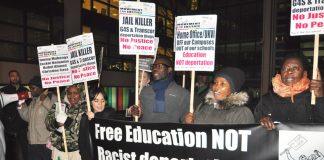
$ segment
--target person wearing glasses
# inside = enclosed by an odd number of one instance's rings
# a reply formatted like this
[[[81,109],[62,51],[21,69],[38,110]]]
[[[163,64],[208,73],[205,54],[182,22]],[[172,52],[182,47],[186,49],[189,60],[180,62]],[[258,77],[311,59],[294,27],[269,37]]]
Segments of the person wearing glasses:
[[[261,124],[261,125],[269,130],[275,129],[274,121],[282,122],[297,123],[301,123],[324,122],[324,107],[323,88],[323,84],[319,70],[317,70],[317,79],[311,80],[307,77],[307,60],[301,55],[296,54],[292,54],[285,57],[281,66],[280,74],[276,74],[272,81],[273,90],[262,97],[255,109],[255,120]],[[311,107],[311,92],[309,91],[314,91],[316,99],[316,105]]]
[[[173,78],[173,70],[172,63],[168,57],[164,56],[158,56],[152,66],[151,65],[152,71],[153,81],[151,85],[143,88],[140,94],[140,106],[133,106],[128,110],[132,116],[139,116],[139,120],[143,122],[151,122],[155,123],[168,122],[178,123],[183,122],[184,116],[189,110],[189,92],[177,84],[176,83]]]

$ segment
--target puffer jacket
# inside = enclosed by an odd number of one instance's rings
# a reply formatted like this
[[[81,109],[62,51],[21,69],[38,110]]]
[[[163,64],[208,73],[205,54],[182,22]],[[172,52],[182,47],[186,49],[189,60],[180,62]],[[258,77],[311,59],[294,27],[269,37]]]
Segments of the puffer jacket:
[[[214,93],[211,91],[209,91],[205,98],[205,102],[200,104],[194,113],[194,123],[199,124],[243,124],[254,123],[254,119],[253,115],[251,111],[248,107],[244,106],[247,102],[249,98],[247,93],[245,92],[233,93],[225,99],[221,101],[217,101],[214,97]]]

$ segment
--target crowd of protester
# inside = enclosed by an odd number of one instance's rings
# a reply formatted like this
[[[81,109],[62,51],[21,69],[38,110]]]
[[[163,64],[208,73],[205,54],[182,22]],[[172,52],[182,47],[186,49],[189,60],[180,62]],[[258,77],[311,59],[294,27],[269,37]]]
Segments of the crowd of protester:
[[[196,106],[193,113],[189,113],[189,91],[178,85],[174,80],[173,64],[168,58],[163,56],[157,57],[151,68],[153,73],[142,72],[140,76],[140,89],[139,104],[131,106],[127,111],[130,115],[139,117],[139,121],[157,123],[165,122],[195,124],[238,124],[259,123],[268,130],[276,129],[275,121],[297,123],[324,123],[324,108],[323,85],[319,69],[317,78],[310,80],[307,72],[308,68],[304,57],[297,55],[289,55],[282,61],[280,73],[275,75],[272,80],[272,89],[261,98],[253,113],[246,105],[249,99],[248,94],[240,89],[245,81],[245,74],[240,68],[226,67],[216,72],[211,83],[199,83],[198,95],[201,100],[200,104]],[[97,86],[89,88],[91,110],[86,110],[85,89],[83,85],[77,84],[66,87],[60,98],[55,93],[43,88],[41,78],[36,76],[31,79],[28,84],[32,96],[30,100],[9,103],[5,106],[1,106],[1,121],[4,126],[5,139],[0,134],[0,160],[5,158],[9,160],[22,159],[29,160],[64,159],[66,148],[70,160],[90,160],[94,157],[89,130],[89,122],[94,118],[112,119],[123,120],[114,109],[106,105],[105,93],[102,88]],[[18,71],[13,70],[8,73],[10,84],[1,89],[2,93],[13,94],[29,90],[20,84],[20,76]],[[314,107],[310,105],[310,91],[314,91],[317,103]],[[67,148],[64,147],[63,134],[65,131]],[[62,104],[58,104],[58,97],[62,100]],[[0,122],[0,131],[4,129]]]

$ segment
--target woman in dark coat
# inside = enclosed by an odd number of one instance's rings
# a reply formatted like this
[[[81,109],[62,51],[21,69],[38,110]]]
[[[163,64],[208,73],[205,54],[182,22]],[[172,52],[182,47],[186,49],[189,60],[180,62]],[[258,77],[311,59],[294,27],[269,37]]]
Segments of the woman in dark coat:
[[[324,122],[324,105],[323,88],[323,84],[319,70],[317,70],[317,79],[311,80],[307,77],[307,60],[301,55],[292,54],[285,57],[281,66],[280,74],[276,74],[272,81],[273,90],[263,96],[256,107],[255,112],[254,112],[256,121],[269,130],[275,129],[274,121],[280,122],[293,123],[303,123]],[[311,94],[310,90],[313,90],[316,98],[316,105],[311,107]]]
[[[92,109],[92,111],[88,111],[87,113],[82,115],[81,122],[80,121],[79,141],[78,139],[80,153],[82,160],[92,160],[94,159],[94,155],[92,145],[92,141],[89,130],[89,122],[90,122],[92,118],[111,119],[117,119],[117,114],[115,110],[111,108],[106,107],[106,102],[104,96],[104,91],[100,88],[96,87],[92,89],[91,88],[89,95],[91,103]]]
[[[208,124],[237,124],[254,123],[254,118],[252,113],[249,108],[245,106],[249,98],[247,93],[239,90],[243,84],[245,80],[244,73],[239,68],[228,67],[223,69],[216,73],[214,77],[213,85],[211,89],[205,98],[205,102],[201,103],[197,108],[194,113],[188,113],[185,118],[185,123]]]

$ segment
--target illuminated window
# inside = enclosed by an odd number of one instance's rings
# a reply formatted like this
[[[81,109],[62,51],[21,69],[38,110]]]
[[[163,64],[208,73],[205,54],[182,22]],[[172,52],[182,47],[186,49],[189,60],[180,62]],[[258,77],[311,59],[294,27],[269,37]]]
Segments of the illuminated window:
[[[119,0],[110,0],[110,5],[114,6],[119,7]]]
[[[158,6],[158,15],[165,16],[166,16],[166,12],[164,8],[160,6]]]
[[[119,12],[117,8],[110,7],[110,16],[111,18],[118,19],[119,17]]]
[[[166,51],[165,55],[169,57],[174,57],[174,53],[172,48],[167,48]]]
[[[90,0],[84,0],[83,3],[83,8],[89,10],[90,10],[91,7]]]
[[[169,19],[167,19],[166,23],[167,21],[166,25],[167,23],[166,27],[172,29],[174,28],[174,21]]]
[[[158,48],[158,52],[157,50],[158,54],[163,55],[165,55],[165,48],[160,46]]]
[[[92,10],[92,11],[98,14],[100,14],[104,15],[109,16],[114,19],[118,19],[119,17],[118,12],[119,14],[118,8],[119,4],[119,0],[83,0],[83,8],[87,10],[91,10],[92,7]],[[92,3],[92,6],[91,5]]]
[[[168,19],[172,19],[173,21],[174,17],[173,12],[171,10],[167,10],[167,17]]]
[[[198,10],[198,0],[191,0],[191,10]]]
[[[105,4],[101,3],[97,1],[93,1],[93,10],[97,12],[96,13],[104,15],[108,15],[107,12],[108,10],[108,6]]]
[[[171,29],[167,28],[166,32],[166,36],[169,37],[173,37],[174,36],[173,33],[173,29]]]
[[[90,33],[91,32],[91,28],[88,26],[83,25],[82,28],[82,32],[85,33]]]
[[[157,14],[158,12],[157,19],[157,24],[156,28],[158,36],[159,35],[164,35],[168,37],[173,38],[174,34],[173,32],[174,28],[174,15],[173,11],[164,8],[160,6],[158,6],[157,9],[158,9]]]
[[[98,0],[102,2],[108,3],[108,0]]]

